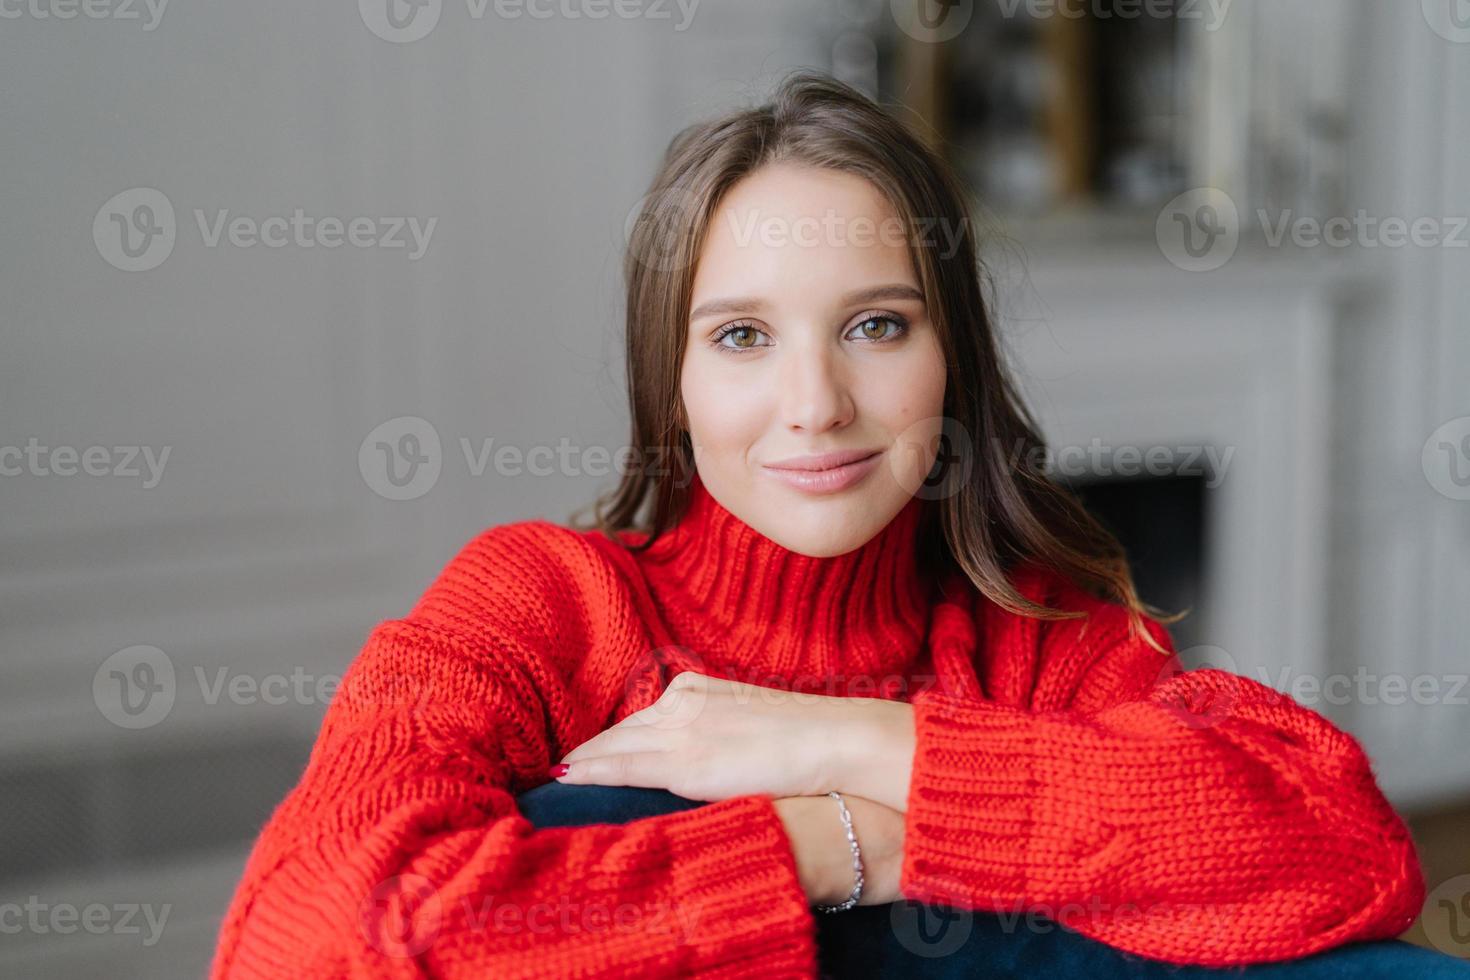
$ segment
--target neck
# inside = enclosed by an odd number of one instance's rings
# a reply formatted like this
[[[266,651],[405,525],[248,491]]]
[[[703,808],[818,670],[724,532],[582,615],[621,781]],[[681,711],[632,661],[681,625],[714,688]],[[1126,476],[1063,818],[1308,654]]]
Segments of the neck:
[[[637,559],[674,639],[702,657],[709,672],[768,686],[777,681],[807,686],[842,675],[853,680],[852,696],[873,695],[857,687],[901,672],[919,656],[928,624],[930,593],[920,566],[919,533],[925,503],[915,496],[878,534],[852,551],[832,557],[812,557],[786,548],[755,530],[719,503],[695,475],[686,514]]]

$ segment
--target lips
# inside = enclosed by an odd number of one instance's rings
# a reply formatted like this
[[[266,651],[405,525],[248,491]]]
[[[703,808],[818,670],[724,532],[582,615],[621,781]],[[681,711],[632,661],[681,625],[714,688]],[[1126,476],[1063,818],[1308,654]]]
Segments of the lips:
[[[809,494],[832,494],[848,489],[864,479],[877,468],[882,455],[881,451],[859,451],[855,452],[825,454],[785,460],[778,465],[767,465],[764,470],[768,475],[801,492]]]
[[[773,463],[767,464],[768,468],[791,472],[818,472],[835,469],[860,461],[877,454],[880,450],[845,450],[795,457]]]

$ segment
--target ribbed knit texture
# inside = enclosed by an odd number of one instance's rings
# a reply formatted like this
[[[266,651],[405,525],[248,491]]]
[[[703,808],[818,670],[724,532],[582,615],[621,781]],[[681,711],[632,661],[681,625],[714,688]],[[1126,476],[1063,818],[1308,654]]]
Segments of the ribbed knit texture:
[[[936,582],[920,572],[915,539],[925,502],[915,499],[873,539],[849,554],[820,560],[789,551],[738,520],[696,478],[689,513],[644,554],[630,551],[643,537],[628,531],[619,542],[534,519],[491,528],[464,546],[406,618],[380,623],[350,667],[326,715],[305,772],[258,837],[220,931],[211,977],[816,977],[815,924],[772,798],[755,794],[629,823],[535,830],[516,810],[514,794],[547,781],[547,768],[574,747],[652,700],[681,668],[777,687],[913,701],[916,722],[901,888],[906,897],[997,913],[1023,931],[1041,914],[1130,953],[1214,966],[1298,957],[1346,941],[1393,937],[1408,926],[1424,901],[1425,883],[1407,830],[1379,791],[1357,741],[1290,699],[1250,680],[1210,669],[1184,673],[1128,629],[1125,612],[1028,563],[1012,579],[1029,599],[1090,613],[1086,620],[1044,622],[1003,612],[952,570]],[[1147,630],[1168,647],[1168,632],[1150,620]]]

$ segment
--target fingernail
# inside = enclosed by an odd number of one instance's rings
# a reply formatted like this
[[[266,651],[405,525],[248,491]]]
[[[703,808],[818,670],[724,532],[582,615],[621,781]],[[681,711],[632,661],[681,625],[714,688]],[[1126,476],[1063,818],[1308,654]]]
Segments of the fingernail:
[[[569,770],[569,764],[557,764],[550,768],[549,773],[552,778],[557,778],[566,774]]]

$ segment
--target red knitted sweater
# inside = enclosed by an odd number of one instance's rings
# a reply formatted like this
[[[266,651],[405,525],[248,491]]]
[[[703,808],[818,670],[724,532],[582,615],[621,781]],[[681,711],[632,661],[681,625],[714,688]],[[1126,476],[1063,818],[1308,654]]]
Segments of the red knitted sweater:
[[[1088,619],[1045,622],[1004,612],[952,571],[936,583],[921,573],[916,542],[923,501],[916,498],[877,536],[848,555],[817,559],[787,550],[734,517],[696,479],[690,511],[645,554],[603,537],[532,519],[487,529],[456,556],[407,617],[376,626],[328,710],[304,774],[258,837],[220,932],[212,977],[816,976],[815,922],[796,875],[794,856],[770,797],[754,794],[621,825],[536,829],[517,811],[513,794],[548,781],[547,767],[580,743],[651,701],[679,669],[828,695],[899,698],[914,703],[917,745],[908,797],[901,889],[906,897],[999,913],[1024,930],[1038,913],[1112,946],[1154,958],[1213,965],[1291,958],[1349,941],[1394,936],[1410,925],[1424,898],[1424,880],[1407,830],[1381,794],[1356,740],[1285,696],[1251,680],[1211,669],[1184,672],[1129,631],[1123,611],[1028,563],[1013,578],[1024,595],[1054,607],[1087,610]],[[1150,619],[1148,630],[1167,647],[1168,633]]]

